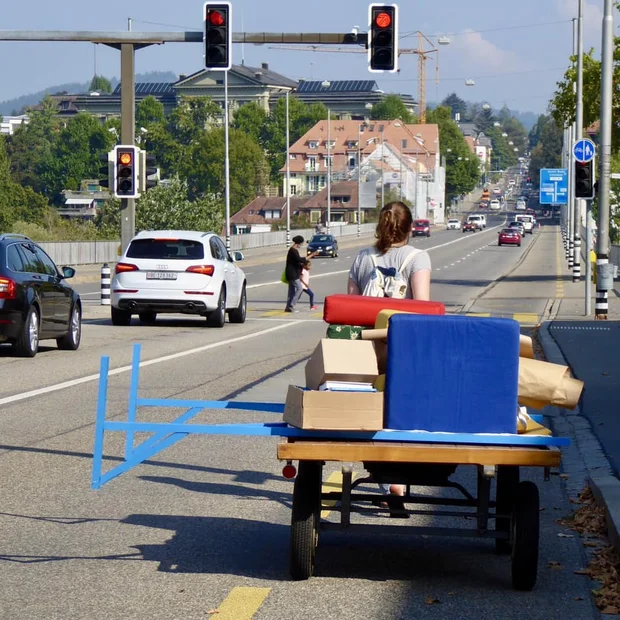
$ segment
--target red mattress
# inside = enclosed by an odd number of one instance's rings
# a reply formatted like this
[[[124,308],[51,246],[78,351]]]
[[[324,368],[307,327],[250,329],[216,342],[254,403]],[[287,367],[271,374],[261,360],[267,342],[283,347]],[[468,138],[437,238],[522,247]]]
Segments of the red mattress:
[[[384,309],[397,310],[427,315],[445,315],[445,305],[439,302],[398,299],[383,297],[369,297],[358,295],[336,294],[325,297],[323,319],[329,324],[352,325],[367,327],[374,327],[378,313]]]

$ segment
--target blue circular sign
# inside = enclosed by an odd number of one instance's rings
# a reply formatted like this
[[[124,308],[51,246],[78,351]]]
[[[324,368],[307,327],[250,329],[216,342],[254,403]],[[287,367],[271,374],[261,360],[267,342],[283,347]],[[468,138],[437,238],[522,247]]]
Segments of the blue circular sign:
[[[573,156],[576,161],[585,163],[590,162],[594,158],[595,152],[595,144],[589,139],[582,139],[577,141],[576,141],[573,147]]]

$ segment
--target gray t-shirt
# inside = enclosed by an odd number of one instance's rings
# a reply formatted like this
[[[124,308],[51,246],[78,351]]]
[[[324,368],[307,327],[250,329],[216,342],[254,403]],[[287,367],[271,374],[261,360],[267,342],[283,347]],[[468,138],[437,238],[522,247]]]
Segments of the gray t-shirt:
[[[402,274],[407,281],[406,299],[413,299],[410,278],[413,273],[426,269],[431,270],[431,260],[427,251],[417,249],[409,245],[400,247],[391,248],[383,255],[379,255],[376,248],[368,248],[360,251],[355,259],[348,275],[361,291],[364,291],[374,269],[371,255],[375,255],[377,265],[382,267],[400,269],[406,257],[413,253],[415,255],[409,261]]]

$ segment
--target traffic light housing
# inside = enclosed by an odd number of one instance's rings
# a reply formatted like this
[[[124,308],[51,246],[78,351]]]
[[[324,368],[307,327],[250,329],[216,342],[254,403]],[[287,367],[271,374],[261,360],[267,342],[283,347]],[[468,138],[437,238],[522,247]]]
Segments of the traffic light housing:
[[[105,188],[109,188],[113,186],[114,164],[114,151],[112,151],[99,155],[100,162],[103,164],[99,169],[100,178],[99,181],[99,186]]]
[[[114,196],[118,198],[139,198],[138,183],[138,170],[139,166],[138,155],[139,149],[134,146],[126,146],[120,145],[115,147],[114,152]]]
[[[140,172],[139,190],[141,194],[158,184],[158,178],[159,170],[156,164],[156,157],[153,155],[149,155],[145,150],[139,150],[139,174]]]
[[[232,11],[230,2],[205,2],[204,7],[204,48],[205,68],[209,70],[226,71],[230,69],[232,65]]]
[[[369,7],[368,57],[369,71],[378,73],[398,71],[398,4],[378,4],[372,3]]]
[[[593,159],[588,162],[583,162],[575,161],[575,166],[574,170],[575,174],[575,198],[593,199],[595,194],[594,165],[594,161]]]

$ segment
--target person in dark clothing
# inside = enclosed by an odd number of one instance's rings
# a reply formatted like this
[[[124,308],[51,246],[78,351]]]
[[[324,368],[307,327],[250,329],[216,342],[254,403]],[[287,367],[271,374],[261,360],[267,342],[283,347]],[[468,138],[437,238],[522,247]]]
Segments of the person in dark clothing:
[[[292,238],[293,243],[288,252],[286,262],[286,278],[288,282],[288,292],[287,303],[285,308],[285,312],[297,312],[294,308],[303,291],[303,286],[301,280],[301,273],[306,260],[300,256],[299,249],[304,242],[304,238],[299,235]],[[314,253],[307,258],[315,257],[316,253]]]

